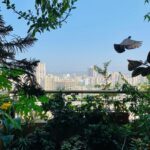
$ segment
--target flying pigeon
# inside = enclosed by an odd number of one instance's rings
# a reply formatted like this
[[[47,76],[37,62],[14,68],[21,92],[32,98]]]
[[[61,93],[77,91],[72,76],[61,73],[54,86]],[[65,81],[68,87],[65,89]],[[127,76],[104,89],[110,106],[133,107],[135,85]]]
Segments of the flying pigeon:
[[[125,49],[129,49],[127,50],[138,48],[142,45],[142,41],[136,41],[131,39],[131,36],[129,36],[129,37],[125,39],[119,44],[114,44],[114,49],[119,53],[121,53],[125,51]]]

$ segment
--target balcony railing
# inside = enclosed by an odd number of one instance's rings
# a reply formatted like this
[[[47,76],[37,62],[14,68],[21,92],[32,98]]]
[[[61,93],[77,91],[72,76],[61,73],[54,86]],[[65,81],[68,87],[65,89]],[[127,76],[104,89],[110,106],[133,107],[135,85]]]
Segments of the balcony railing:
[[[47,94],[52,94],[59,93],[70,94],[74,93],[75,94],[126,94],[127,92],[126,91],[118,90],[49,90],[45,91]],[[149,92],[147,91],[140,91],[138,92],[145,93],[150,93],[150,90]]]

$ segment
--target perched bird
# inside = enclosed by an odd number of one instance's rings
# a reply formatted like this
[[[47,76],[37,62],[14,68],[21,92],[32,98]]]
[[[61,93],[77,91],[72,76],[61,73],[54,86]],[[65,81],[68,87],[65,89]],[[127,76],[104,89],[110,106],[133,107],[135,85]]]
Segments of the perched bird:
[[[114,49],[119,53],[121,53],[124,52],[127,48],[128,50],[138,48],[142,45],[142,41],[139,41],[131,40],[131,36],[129,36],[129,37],[125,39],[119,44],[114,44]]]

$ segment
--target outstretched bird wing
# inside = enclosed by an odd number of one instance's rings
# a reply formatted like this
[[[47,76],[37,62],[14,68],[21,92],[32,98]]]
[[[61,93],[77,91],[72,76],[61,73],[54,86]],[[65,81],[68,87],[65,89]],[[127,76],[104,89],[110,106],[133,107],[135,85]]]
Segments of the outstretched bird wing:
[[[131,37],[129,37],[125,39],[119,44],[114,44],[114,49],[119,53],[121,53],[125,51],[125,49],[133,49],[138,48],[142,45],[142,41],[139,41],[131,40]]]
[[[142,45],[142,41],[137,41],[129,39],[126,39],[124,40],[119,44],[122,45],[127,49],[133,49],[138,48]]]

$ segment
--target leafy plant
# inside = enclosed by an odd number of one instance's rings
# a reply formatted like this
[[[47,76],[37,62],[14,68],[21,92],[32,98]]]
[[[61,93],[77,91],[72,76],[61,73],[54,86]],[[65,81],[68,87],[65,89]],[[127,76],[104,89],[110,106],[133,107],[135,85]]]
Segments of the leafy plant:
[[[76,136],[71,137],[67,140],[62,143],[61,150],[86,150],[86,146],[85,141],[82,141],[80,136],[78,135],[74,135]]]
[[[21,130],[21,123],[19,119],[13,119],[6,113],[0,110],[1,127],[0,130],[0,141],[2,142],[1,144],[2,148],[6,148],[4,149],[8,148],[11,143],[14,139],[14,131],[18,129]]]
[[[74,3],[78,0],[60,0],[62,1],[54,0],[36,0],[34,4],[34,10],[30,9],[27,11],[18,10],[16,7],[16,3],[9,0],[3,0],[2,2],[6,7],[8,10],[12,10],[14,13],[18,15],[18,19],[23,19],[27,21],[27,25],[29,25],[29,28],[28,33],[32,33],[33,37],[37,32],[43,32],[46,30],[50,31],[51,30],[58,29],[56,28],[61,27],[63,22],[65,22],[68,17],[69,17],[72,10],[73,9],[75,9]]]
[[[94,67],[95,71],[102,75],[104,79],[104,84],[98,85],[96,85],[96,87],[101,88],[103,90],[109,89],[111,84],[110,85],[109,80],[111,76],[112,75],[108,73],[108,67],[110,63],[110,61],[106,62],[105,61],[103,68],[103,69],[95,65]]]
[[[21,127],[20,123],[15,117],[15,109],[18,114],[21,113],[25,120],[26,116],[30,116],[31,117],[30,113],[33,111],[42,114],[42,110],[38,103],[38,102],[42,101],[41,102],[45,103],[47,100],[46,96],[44,96],[44,92],[40,87],[36,81],[35,75],[34,74],[35,68],[37,65],[39,61],[32,59],[34,60],[21,59],[23,60],[17,60],[15,56],[17,52],[22,52],[28,47],[33,45],[36,40],[36,39],[29,35],[24,38],[19,37],[17,36],[13,36],[13,40],[7,41],[7,36],[9,40],[11,36],[10,34],[13,30],[14,29],[10,26],[6,26],[2,16],[0,16],[0,43],[1,47],[0,52],[0,88],[2,92],[0,96],[0,118],[2,123],[2,127],[0,131],[0,136],[1,142],[2,144],[5,149],[9,147],[11,142],[13,141],[16,134],[15,134],[14,130],[17,129],[21,129]]]
[[[122,145],[123,145],[124,141],[126,141],[125,145],[123,147],[127,148],[129,143],[128,139],[130,136],[130,131],[128,134],[129,129],[128,126],[123,126],[124,122],[123,124],[117,123],[115,119],[114,121],[111,114],[106,110],[104,106],[105,102],[100,95],[94,96],[87,96],[81,99],[80,100],[81,103],[78,105],[74,105],[74,102],[79,100],[76,98],[70,99],[69,100],[62,97],[61,92],[60,95],[52,95],[50,98],[49,105],[43,105],[43,107],[47,112],[48,110],[52,112],[53,116],[48,122],[44,130],[45,131],[49,133],[49,138],[54,142],[56,147],[54,148],[59,150],[62,149],[95,149],[99,147],[106,149],[107,148],[121,149]],[[119,128],[119,130],[116,129]]]

